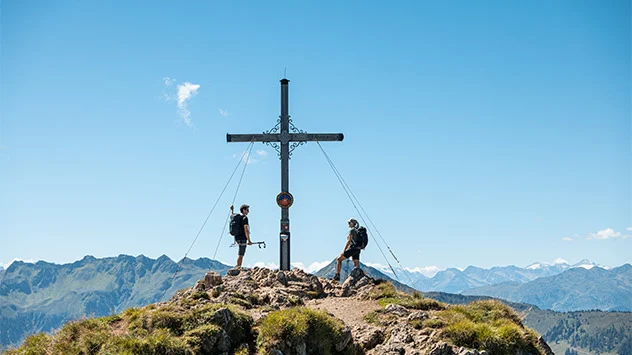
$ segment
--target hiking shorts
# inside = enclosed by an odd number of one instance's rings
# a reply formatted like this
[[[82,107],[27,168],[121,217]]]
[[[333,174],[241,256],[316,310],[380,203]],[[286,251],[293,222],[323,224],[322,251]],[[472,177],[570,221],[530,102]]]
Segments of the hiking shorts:
[[[359,258],[361,250],[359,249],[353,248],[349,248],[351,249],[347,249],[343,254],[344,257],[347,258],[352,257],[352,260],[359,260]]]
[[[238,245],[239,249],[238,254],[238,256],[244,256],[245,254],[246,249],[247,245],[247,239],[235,239],[235,241]]]

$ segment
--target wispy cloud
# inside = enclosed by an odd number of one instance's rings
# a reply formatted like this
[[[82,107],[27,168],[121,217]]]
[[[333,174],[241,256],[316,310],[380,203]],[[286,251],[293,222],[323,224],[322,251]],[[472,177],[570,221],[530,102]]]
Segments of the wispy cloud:
[[[178,90],[177,94],[178,100],[178,105],[180,117],[184,121],[187,126],[191,127],[192,125],[190,117],[191,113],[188,109],[188,103],[193,96],[197,94],[197,92],[201,85],[193,84],[189,82],[185,82],[184,84],[177,86]]]
[[[595,239],[600,240],[613,239],[618,237],[622,234],[619,232],[615,232],[612,228],[608,228],[603,230],[602,230],[595,233],[590,233],[587,239]]]
[[[256,154],[262,157],[264,157],[268,156],[268,153],[266,151],[262,150],[258,150],[257,149]]]
[[[192,127],[191,113],[188,107],[188,105],[192,97],[196,95],[201,85],[192,83],[188,81],[175,86],[175,93],[173,87],[177,80],[169,77],[163,77],[163,82],[167,91],[163,92],[163,100],[167,102],[177,100],[178,114],[180,118],[188,127]]]
[[[632,232],[632,227],[627,227],[626,230]]]
[[[230,116],[230,113],[227,111],[221,108],[219,108],[218,111],[220,115],[226,117]]]
[[[308,273],[312,273],[319,270],[328,265],[331,261],[331,260],[319,262],[314,262],[310,264],[310,265],[306,267],[303,262],[299,262],[291,263],[291,265],[304,271]]]
[[[573,239],[569,237],[563,237],[562,240],[565,241],[570,241],[568,242],[573,241]]]
[[[169,87],[175,83],[176,79],[175,79],[168,77],[163,77],[163,81],[165,85],[165,86]]]
[[[252,154],[250,156],[244,155],[233,154],[232,157],[235,158],[239,158],[241,157],[242,162],[244,162],[247,164],[255,164],[259,162],[259,160],[255,158],[254,158]]]

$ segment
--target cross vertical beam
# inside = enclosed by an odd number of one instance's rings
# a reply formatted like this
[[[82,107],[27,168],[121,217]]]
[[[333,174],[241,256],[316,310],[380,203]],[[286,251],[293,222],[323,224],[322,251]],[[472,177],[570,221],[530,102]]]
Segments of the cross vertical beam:
[[[276,126],[272,129],[261,134],[226,134],[227,142],[262,142],[273,146],[279,154],[281,162],[281,192],[289,195],[289,158],[294,148],[306,142],[313,141],[342,141],[345,136],[341,133],[307,133],[298,129],[292,124],[289,114],[288,94],[289,90],[288,86],[289,80],[285,78],[281,80],[281,114]],[[284,207],[280,204],[281,209],[280,232],[280,270],[290,270],[290,241],[289,212],[290,204]]]
[[[288,96],[289,86],[288,88],[289,80],[285,78],[281,80],[281,97],[280,136],[281,150],[280,154],[281,164],[281,192],[289,192],[289,139],[283,139],[289,136],[289,100]],[[289,208],[281,208],[280,235],[280,270],[290,270],[290,240],[289,217]]]

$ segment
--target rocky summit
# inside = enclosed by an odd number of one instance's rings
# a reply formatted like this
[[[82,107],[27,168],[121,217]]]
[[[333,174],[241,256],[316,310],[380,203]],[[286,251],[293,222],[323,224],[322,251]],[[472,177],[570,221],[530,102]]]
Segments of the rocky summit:
[[[422,354],[440,355],[459,354],[552,354],[548,346],[536,332],[523,326],[517,314],[505,304],[495,301],[475,301],[468,305],[450,305],[426,298],[419,293],[409,294],[398,292],[391,283],[369,277],[360,269],[354,269],[342,284],[306,273],[299,269],[288,271],[254,268],[250,269],[230,269],[224,278],[214,272],[209,272],[191,288],[180,290],[168,301],[141,308],[131,308],[118,315],[68,323],[52,335],[42,334],[29,337],[20,348],[9,350],[7,354],[39,353],[56,354],[268,354],[280,355],[301,354]]]

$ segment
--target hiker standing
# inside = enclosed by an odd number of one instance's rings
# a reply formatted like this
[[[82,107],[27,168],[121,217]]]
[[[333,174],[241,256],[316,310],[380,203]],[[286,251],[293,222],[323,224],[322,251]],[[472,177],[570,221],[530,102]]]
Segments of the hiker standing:
[[[356,268],[359,267],[359,258],[361,249],[357,242],[359,234],[358,230],[359,224],[357,220],[352,218],[347,221],[349,228],[348,238],[343,251],[337,259],[336,273],[332,280],[340,281],[340,273],[343,261],[351,257]]]
[[[234,206],[232,205],[230,206],[231,214],[231,223],[233,223],[233,217],[240,218],[238,231],[235,236],[235,241],[239,247],[237,262],[236,267],[240,268],[242,264],[243,257],[245,254],[247,244],[248,245],[252,245],[251,241],[250,236],[249,224],[247,215],[249,214],[249,206],[243,203],[240,207],[240,214],[241,218],[235,216],[234,211]]]

